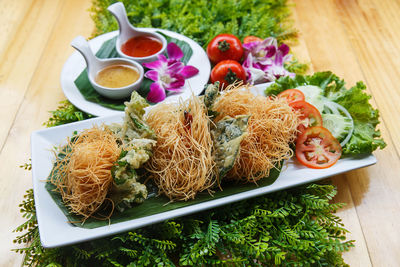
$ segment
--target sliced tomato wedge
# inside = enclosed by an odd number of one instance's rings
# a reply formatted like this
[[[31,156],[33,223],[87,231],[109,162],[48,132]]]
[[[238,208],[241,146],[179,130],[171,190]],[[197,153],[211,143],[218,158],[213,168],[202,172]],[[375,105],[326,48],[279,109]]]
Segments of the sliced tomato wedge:
[[[306,128],[314,126],[323,126],[323,121],[320,113],[316,107],[305,101],[299,100],[288,104],[294,109],[297,110],[301,113],[300,118],[301,121],[298,127],[299,133],[303,132]]]
[[[303,133],[298,137],[296,144],[296,157],[300,163],[310,168],[321,169],[330,167],[336,163],[339,159],[341,155],[342,151],[340,144],[327,129],[320,126],[316,126],[305,129]]]
[[[289,104],[290,103],[297,101],[305,101],[305,96],[300,90],[296,89],[288,89],[278,94],[277,97],[281,98],[285,98]]]

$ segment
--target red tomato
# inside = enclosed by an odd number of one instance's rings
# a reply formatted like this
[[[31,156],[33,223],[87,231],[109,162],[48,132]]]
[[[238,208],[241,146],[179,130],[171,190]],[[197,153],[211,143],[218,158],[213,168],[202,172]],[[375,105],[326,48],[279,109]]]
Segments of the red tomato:
[[[301,115],[300,116],[301,123],[299,124],[298,129],[300,133],[304,131],[307,128],[313,126],[321,126],[323,125],[323,121],[320,113],[317,108],[305,101],[296,101],[288,104],[294,109],[300,111]]]
[[[342,151],[340,144],[332,135],[328,130],[320,126],[314,126],[306,129],[298,138],[296,144],[296,157],[300,163],[306,166],[311,168],[320,169],[327,168],[335,164],[339,159],[341,155]]]
[[[221,86],[223,85],[224,87],[235,82],[236,81],[241,81],[239,80],[245,81],[246,79],[246,75],[245,71],[241,65],[241,64],[236,61],[232,60],[225,60],[220,62],[212,69],[211,74],[211,82],[213,83],[217,81],[219,81]]]
[[[232,60],[241,61],[244,51],[240,40],[235,36],[231,34],[219,34],[211,40],[207,47],[207,54],[210,60],[213,64],[217,64],[219,62],[223,60],[228,60],[228,59]]]
[[[254,42],[262,41],[264,40],[260,38],[255,36],[247,36],[243,39],[243,43],[245,44],[247,43]]]
[[[288,89],[278,94],[277,97],[281,98],[285,98],[289,104],[290,103],[297,101],[305,101],[305,97],[303,93],[300,90],[296,89]]]

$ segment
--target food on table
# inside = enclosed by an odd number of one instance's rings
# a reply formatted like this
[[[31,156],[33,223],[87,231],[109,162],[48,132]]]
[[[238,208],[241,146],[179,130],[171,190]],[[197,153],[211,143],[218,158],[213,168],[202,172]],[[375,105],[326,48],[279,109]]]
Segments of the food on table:
[[[215,162],[218,169],[217,175],[218,179],[224,178],[227,174],[233,167],[239,154],[241,143],[243,139],[247,136],[248,121],[250,116],[248,115],[239,115],[234,118],[228,116],[217,122],[214,129],[211,131],[213,137],[215,152]]]
[[[295,89],[300,91],[304,94],[305,98],[305,101],[311,104],[315,107],[322,113],[324,109],[324,101],[323,92],[321,88],[317,86],[313,85],[306,85],[302,86],[299,86]]]
[[[271,170],[293,156],[292,144],[295,144],[295,154],[299,162],[311,168],[327,168],[336,163],[342,154],[342,148],[348,146],[356,133],[363,130],[364,125],[371,122],[360,122],[359,116],[364,116],[364,111],[356,110],[347,102],[340,102],[348,94],[362,95],[357,88],[333,90],[334,84],[324,89],[316,85],[307,85],[299,76],[301,86],[289,81],[287,77],[279,80],[266,91],[276,92],[277,97],[256,96],[250,90],[249,85],[236,84],[230,85],[220,91],[220,82],[208,85],[203,96],[193,96],[187,100],[174,103],[162,103],[153,107],[146,115],[144,109],[149,104],[135,92],[131,95],[131,101],[126,103],[125,115],[123,124],[113,124],[87,130],[73,137],[67,145],[61,148],[50,180],[57,188],[71,212],[85,217],[109,218],[114,208],[121,212],[148,199],[147,184],[143,183],[145,176],[147,182],[153,180],[159,192],[173,201],[184,201],[193,199],[201,192],[212,193],[233,180],[254,183],[269,176]],[[363,109],[371,110],[368,102],[363,102],[359,102]],[[103,209],[111,201],[113,209]],[[94,135],[90,138],[85,137],[90,132]]]
[[[111,169],[111,171],[114,181],[113,185],[110,192],[110,198],[118,210],[122,212],[127,208],[131,208],[135,204],[142,203],[147,198],[148,192],[146,186],[138,181],[139,177],[135,170],[140,168],[144,163],[148,161],[152,154],[152,149],[156,142],[156,141],[149,139],[132,139],[131,141],[125,144],[120,156]]]
[[[210,60],[214,65],[221,61],[226,60],[234,60],[239,62],[242,58],[244,52],[241,41],[235,36],[231,34],[219,34],[213,38],[210,42],[207,47],[207,54]]]
[[[348,141],[351,137],[354,126],[352,118],[346,117],[338,114],[324,113],[322,117],[323,121],[323,126],[331,132],[334,137],[340,141],[341,146],[344,146]]]
[[[318,169],[327,168],[335,164],[339,159],[341,157],[342,151],[340,144],[332,135],[327,129],[320,126],[313,126],[315,127],[310,127],[304,130],[298,138],[296,142],[296,158],[304,165],[310,168],[314,168]]]
[[[125,54],[132,57],[145,57],[150,56],[157,53],[158,52],[162,49],[162,42],[156,38],[154,37],[142,35],[140,36],[136,36],[130,39],[124,43],[121,47],[121,51]]]
[[[111,169],[121,153],[121,149],[117,143],[117,139],[108,128],[104,128],[94,127],[94,128],[86,130],[69,140],[67,145],[61,149],[60,153],[50,176],[50,182],[54,184],[61,195],[64,202],[71,212],[75,214],[82,215],[85,219],[93,215],[100,207],[106,199],[108,192],[111,187],[113,182],[113,178],[111,174]]]
[[[218,114],[215,119],[216,123],[222,120],[227,116],[234,117],[241,115],[249,115],[247,133],[241,142],[240,147],[239,155],[231,171],[227,174],[226,178],[249,182],[255,182],[263,178],[268,177],[270,170],[283,160],[288,159],[293,156],[293,152],[290,147],[290,143],[294,141],[296,136],[296,131],[299,121],[297,115],[288,104],[286,100],[277,98],[272,99],[262,96],[257,96],[250,92],[249,86],[231,86],[225,89],[212,105],[212,109]]]
[[[109,126],[95,127],[83,131],[70,139],[67,145],[60,148],[49,181],[57,187],[57,191],[61,194],[63,201],[72,213],[84,216],[83,221],[90,217],[105,219],[109,218],[113,212],[113,208],[107,210],[106,215],[99,215],[98,211],[106,206],[106,200],[111,202],[111,206],[121,211],[132,206],[132,204],[141,203],[147,196],[147,188],[138,181],[138,176],[135,170],[141,167],[150,157],[152,153],[152,147],[157,143],[153,140],[155,137],[154,133],[143,120],[144,108],[149,105],[137,92],[133,92],[130,101],[126,103],[124,124],[113,124]]]
[[[222,87],[225,87],[231,84],[246,80],[246,74],[241,64],[236,61],[232,60],[224,60],[220,62],[215,66],[214,67],[211,72],[211,81],[212,83],[219,82]]]
[[[122,125],[114,124],[114,132],[118,135],[120,139],[127,143],[134,139],[156,139],[156,136],[153,130],[145,122],[143,117],[145,113],[145,108],[149,106],[145,99],[138,94],[138,93],[134,91],[131,96],[131,100],[129,102],[125,102],[125,112],[124,121]]]
[[[323,125],[323,121],[320,113],[316,107],[305,101],[296,101],[289,103],[289,104],[292,108],[300,113],[300,120],[301,120],[299,125],[298,128],[299,133],[303,132],[306,128],[313,126],[321,126]]]
[[[119,88],[127,86],[136,82],[140,77],[139,71],[135,68],[131,66],[125,65],[112,65],[105,68],[98,72],[95,78],[95,82],[101,86],[109,88]]]
[[[207,114],[206,108],[200,97],[192,96],[189,100],[176,103],[162,103],[152,108],[146,118],[146,121],[157,135],[157,144],[154,148],[153,155],[149,162],[146,165],[146,169],[150,174],[159,188],[159,191],[164,194],[172,200],[185,200],[194,199],[197,193],[207,190],[212,190],[212,186],[216,183],[216,178],[213,171],[215,164],[212,152],[213,142],[210,130],[211,121]]]
[[[305,96],[300,90],[296,89],[288,89],[278,94],[277,97],[284,98],[285,98],[288,103],[291,103],[297,101],[305,101]]]

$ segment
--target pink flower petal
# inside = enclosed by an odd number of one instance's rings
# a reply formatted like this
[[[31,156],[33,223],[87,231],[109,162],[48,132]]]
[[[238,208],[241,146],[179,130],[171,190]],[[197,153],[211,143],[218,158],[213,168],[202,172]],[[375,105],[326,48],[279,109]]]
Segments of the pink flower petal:
[[[147,78],[148,78],[154,81],[158,81],[158,72],[155,70],[150,70],[146,72],[144,76]]]
[[[283,44],[279,46],[278,50],[281,51],[282,55],[284,56],[288,54],[289,52],[289,46],[285,45],[287,44]]]
[[[168,68],[167,73],[172,74],[179,73],[182,69],[184,65],[182,62],[178,61],[175,62],[170,65],[168,65]]]
[[[179,46],[172,42],[168,44],[167,47],[168,58],[170,59],[179,60],[183,57],[183,53]]]
[[[159,61],[163,62],[164,63],[168,63],[168,60],[165,55],[161,54],[158,56]]]
[[[274,65],[283,66],[283,57],[281,52],[279,50],[277,54],[276,52],[275,60],[274,61]]]
[[[161,68],[163,64],[161,63],[164,63],[160,60],[156,60],[156,61],[145,63],[143,63],[143,66],[150,69],[156,70]]]
[[[249,42],[251,43],[247,43],[242,45],[244,49],[249,50],[249,51],[254,49],[261,43],[259,42]]]
[[[277,41],[276,39],[272,37],[269,37],[265,39],[261,42],[261,47],[264,47],[272,45],[273,46],[277,46]]]
[[[166,95],[165,91],[159,84],[155,82],[150,85],[150,91],[147,96],[147,100],[151,102],[156,103],[163,101],[166,97]]]
[[[194,76],[195,75],[199,73],[199,70],[193,66],[187,65],[186,67],[185,65],[179,73],[180,74],[186,79],[187,79]]]
[[[174,75],[173,76],[173,81],[167,85],[165,86],[165,90],[172,91],[180,91],[184,85],[185,84],[185,80],[183,76],[178,74]]]
[[[271,45],[264,48],[264,49],[267,53],[266,52],[266,57],[271,57],[275,55],[277,50],[275,46]]]

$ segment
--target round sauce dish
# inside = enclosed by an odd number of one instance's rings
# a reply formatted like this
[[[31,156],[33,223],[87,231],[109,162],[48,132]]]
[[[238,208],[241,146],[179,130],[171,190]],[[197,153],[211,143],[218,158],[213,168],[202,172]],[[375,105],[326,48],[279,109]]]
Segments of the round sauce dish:
[[[122,58],[98,59],[93,53],[88,43],[84,37],[78,35],[71,43],[72,46],[80,52],[86,61],[88,77],[91,84],[96,91],[103,96],[113,99],[121,99],[129,97],[133,91],[139,89],[143,80],[144,74],[144,69],[138,62]]]
[[[155,54],[159,52],[162,48],[162,42],[151,36],[142,35],[131,38],[121,46],[121,51],[125,54],[131,57],[147,57]]]
[[[140,78],[140,74],[138,70],[134,67],[129,65],[123,64],[119,64],[117,65],[111,65],[106,67],[98,72],[95,78],[95,81],[98,85],[109,88],[120,88],[125,87],[134,83]]]
[[[151,29],[141,28],[139,29],[132,26],[128,19],[125,8],[122,2],[118,2],[109,6],[108,9],[117,20],[119,27],[119,34],[116,43],[116,50],[121,57],[133,60],[142,63],[151,62],[157,60],[158,56],[165,51],[167,44],[165,37]]]

